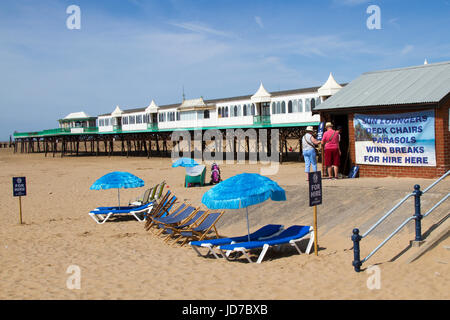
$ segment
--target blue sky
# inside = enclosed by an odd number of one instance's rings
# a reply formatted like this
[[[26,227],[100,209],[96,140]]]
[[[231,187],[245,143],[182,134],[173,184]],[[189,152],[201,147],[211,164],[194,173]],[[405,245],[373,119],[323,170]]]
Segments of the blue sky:
[[[322,85],[332,71],[337,82],[349,82],[364,72],[368,71],[423,64],[425,57],[430,63],[450,60],[450,0],[420,1],[376,1],[354,0],[291,1],[179,0],[150,1],[138,0],[39,0],[1,0],[0,8],[0,140],[8,140],[13,131],[33,131],[58,127],[57,120],[72,112],[84,111],[91,115],[111,112],[117,104],[123,108],[146,107],[153,98],[158,105],[181,102],[183,85],[187,99],[202,96],[207,99],[253,94],[262,80],[268,91],[284,90]],[[81,8],[81,30],[70,30],[66,27],[67,7],[74,4]],[[365,11],[369,5],[379,5],[381,12],[381,30],[368,30],[366,22],[370,15]]]

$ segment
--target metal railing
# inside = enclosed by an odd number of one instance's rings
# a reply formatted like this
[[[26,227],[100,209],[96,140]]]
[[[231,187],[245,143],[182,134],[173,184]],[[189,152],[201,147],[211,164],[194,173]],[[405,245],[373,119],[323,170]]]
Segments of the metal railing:
[[[421,199],[420,197],[431,189],[450,174],[450,170],[421,192],[419,184],[414,186],[414,191],[406,196],[373,225],[361,236],[358,228],[353,229],[353,234],[351,238],[353,242],[354,259],[352,264],[356,272],[359,272],[362,265],[365,262],[372,256],[410,221],[415,220],[415,241],[422,241],[421,220],[432,212],[450,197],[450,193],[448,193],[423,215],[421,213]],[[414,201],[415,211],[414,215],[409,217],[404,221],[386,238],[371,252],[362,260],[360,258],[360,241],[368,235],[388,217],[404,203],[408,199],[414,196]]]
[[[257,115],[253,117],[253,124],[256,125],[270,125],[271,123],[270,115]]]

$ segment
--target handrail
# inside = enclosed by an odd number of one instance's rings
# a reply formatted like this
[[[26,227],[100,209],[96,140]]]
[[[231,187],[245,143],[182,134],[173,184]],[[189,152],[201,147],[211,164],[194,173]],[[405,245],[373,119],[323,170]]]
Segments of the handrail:
[[[444,175],[439,178],[433,183],[429,186],[422,192],[423,194],[430,190],[432,188],[438,183],[441,181],[450,174],[450,170],[448,170]]]
[[[356,272],[359,272],[363,262],[365,262],[396,234],[411,220],[415,220],[416,224],[416,234],[415,241],[422,241],[421,228],[421,220],[432,212],[450,197],[450,193],[449,193],[436,203],[428,212],[423,215],[421,214],[420,201],[420,197],[436,185],[450,174],[450,169],[447,172],[435,181],[422,192],[419,185],[414,186],[415,191],[406,196],[373,225],[369,229],[366,233],[361,236],[359,234],[359,229],[355,228],[351,238],[354,244],[353,248],[354,254],[354,259],[352,263]],[[410,196],[415,196],[415,213],[413,216],[409,217],[402,223],[370,253],[362,261],[360,258],[360,240],[367,236],[371,232],[406,201]]]
[[[414,196],[414,193],[411,193],[406,196],[389,211],[372,226],[367,232],[360,237],[363,238],[364,238],[388,217],[397,209],[408,199],[412,196]]]

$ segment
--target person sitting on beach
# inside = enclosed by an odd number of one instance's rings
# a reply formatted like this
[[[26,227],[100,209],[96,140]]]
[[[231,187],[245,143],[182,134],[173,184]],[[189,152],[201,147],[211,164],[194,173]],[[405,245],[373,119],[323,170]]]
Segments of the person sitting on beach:
[[[333,126],[331,122],[326,122],[326,131],[323,135],[322,140],[322,145],[324,149],[324,164],[327,169],[328,175],[329,178],[337,179],[338,177],[338,171],[340,163],[340,157],[341,153],[339,145],[340,139],[340,135],[338,131],[333,130]],[[333,170],[334,172],[334,178],[333,177]]]
[[[306,129],[306,134],[303,136],[302,141],[302,152],[304,157],[305,163],[305,171],[307,174],[306,180],[308,181],[308,173],[310,172],[310,168],[312,165],[312,172],[318,171],[317,170],[316,152],[315,149],[316,145],[320,144],[321,142],[320,140],[314,139],[316,138],[312,135],[313,131],[313,127],[309,125]]]

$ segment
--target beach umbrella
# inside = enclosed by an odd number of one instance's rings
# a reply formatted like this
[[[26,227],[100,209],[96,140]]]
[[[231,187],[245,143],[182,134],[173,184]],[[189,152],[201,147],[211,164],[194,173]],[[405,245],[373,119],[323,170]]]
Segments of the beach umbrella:
[[[202,198],[202,203],[210,209],[233,209],[246,208],[248,236],[250,234],[249,227],[248,210],[248,206],[254,205],[265,201],[269,198],[274,201],[285,201],[286,199],[285,191],[274,181],[267,177],[254,173],[242,173],[225,180],[216,185],[205,193]]]
[[[115,171],[107,174],[103,176],[94,182],[90,188],[92,190],[111,189],[115,188],[118,190],[118,194],[119,208],[120,206],[120,189],[123,188],[127,189],[128,188],[136,188],[144,186],[144,181],[138,177],[130,173],[126,172]]]
[[[185,167],[193,167],[199,165],[195,160],[190,158],[187,158],[183,157],[185,158],[180,158],[172,164],[172,167],[180,167],[178,166]]]

